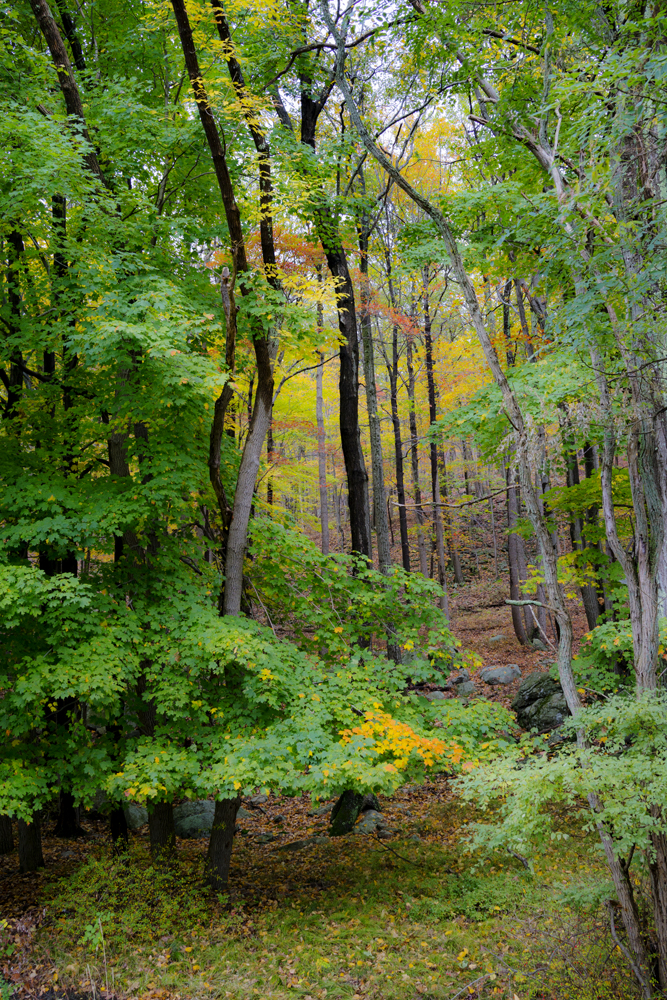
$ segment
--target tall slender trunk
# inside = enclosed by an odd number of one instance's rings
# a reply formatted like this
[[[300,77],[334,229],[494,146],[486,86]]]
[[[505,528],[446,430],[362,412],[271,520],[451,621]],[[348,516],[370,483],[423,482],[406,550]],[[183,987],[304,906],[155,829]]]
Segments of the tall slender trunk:
[[[321,547],[323,555],[329,554],[330,541],[329,532],[328,494],[326,472],[326,448],[323,409],[323,370],[324,356],[322,352],[318,351],[320,363],[317,369],[316,382],[316,406],[319,484],[321,535]],[[321,327],[322,307],[318,304],[318,323]]]
[[[423,510],[419,474],[419,445],[416,420],[415,399],[415,379],[413,361],[413,346],[411,336],[406,337],[406,360],[408,371],[408,390],[409,412],[411,470],[417,522],[418,544],[420,571],[425,578],[429,577],[428,564],[428,557],[423,528],[425,520]]]
[[[401,435],[401,426],[398,405],[398,367],[399,363],[398,350],[398,326],[393,322],[392,327],[392,350],[391,363],[386,363],[390,382],[390,396],[395,458],[397,494],[399,513],[399,522],[403,568],[409,573],[411,569],[405,491],[403,459],[403,449]],[[391,271],[391,256],[388,248],[385,252],[386,269],[390,302],[393,310],[396,310],[395,294]]]
[[[447,547],[454,574],[455,582],[460,585],[465,584],[458,548],[453,533],[451,518],[448,510],[445,507],[442,515],[443,527],[447,542]],[[441,479],[441,491],[440,496],[446,503],[449,496],[447,481],[447,468],[444,449],[441,445],[438,450],[439,467]]]
[[[227,541],[224,589],[223,614],[240,615],[243,588],[243,567],[251,509],[263,444],[270,422],[273,392],[273,363],[271,338],[258,326],[252,337],[257,367],[257,387],[251,420],[242,454]],[[202,78],[184,0],[171,0],[187,69],[204,132],[209,146],[229,230],[234,274],[238,278],[242,294],[250,292],[242,277],[249,269],[239,211],[225,153]],[[270,151],[258,119],[246,101],[245,116],[259,155],[259,178],[262,215],[260,231],[265,277],[271,286],[279,290],[271,216],[272,186],[270,171]],[[224,427],[224,413],[230,397],[223,389],[216,406],[211,436],[209,464],[211,479],[224,520],[228,519],[228,503],[219,477],[220,443]],[[235,346],[237,309],[231,282],[223,298],[227,319],[227,356],[232,362]],[[241,97],[245,96],[245,85],[239,65],[230,53],[227,59],[234,88]],[[216,23],[222,42],[229,43],[229,32],[221,5],[213,2]]]
[[[368,213],[364,211],[361,215],[359,230],[360,268],[361,277],[360,298],[361,302],[360,317],[360,324],[362,336],[364,373],[371,452],[375,529],[377,539],[379,566],[381,572],[386,575],[391,572],[391,554],[384,479],[380,418],[377,403],[377,396],[372,329],[372,320],[370,312],[370,293],[368,273],[369,221]]]
[[[509,462],[506,468],[507,494],[508,548],[508,561],[510,585],[510,600],[517,600],[521,599],[521,562],[519,549],[523,541],[515,532],[518,519],[518,492],[511,466]],[[522,608],[512,604],[511,613],[513,626],[516,637],[521,645],[528,645],[528,636]]]
[[[444,613],[448,616],[448,603],[443,525],[440,511],[441,497],[440,474],[436,441],[432,437],[430,445],[431,478],[432,490],[432,507],[439,580],[442,590],[440,605]],[[431,428],[435,425],[437,418],[431,328],[431,321],[428,292],[428,269],[424,268],[423,310],[425,354],[429,404],[429,417]]]

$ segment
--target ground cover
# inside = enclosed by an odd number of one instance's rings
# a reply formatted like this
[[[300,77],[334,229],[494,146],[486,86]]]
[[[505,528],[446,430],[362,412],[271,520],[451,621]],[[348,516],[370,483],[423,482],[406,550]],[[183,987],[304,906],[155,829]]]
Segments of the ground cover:
[[[574,913],[563,900],[567,885],[594,885],[606,877],[593,840],[565,822],[574,840],[565,855],[561,847],[530,869],[509,854],[477,855],[464,851],[463,826],[470,816],[452,795],[449,780],[440,776],[423,786],[405,789],[381,805],[394,837],[388,841],[352,834],[339,839],[322,839],[328,818],[313,816],[309,799],[273,799],[241,820],[227,897],[209,893],[201,887],[204,841],[181,841],[175,865],[157,873],[150,865],[146,831],[133,835],[129,858],[113,857],[99,825],[87,842],[71,845],[46,837],[47,868],[38,876],[7,874],[17,862],[11,856],[3,861],[3,978],[21,995],[39,996],[54,990],[148,998],[190,997],[251,998],[376,998],[382,1000],[427,997],[582,998],[635,997],[635,990],[609,939],[603,913]],[[269,844],[257,843],[259,833],[281,831]]]

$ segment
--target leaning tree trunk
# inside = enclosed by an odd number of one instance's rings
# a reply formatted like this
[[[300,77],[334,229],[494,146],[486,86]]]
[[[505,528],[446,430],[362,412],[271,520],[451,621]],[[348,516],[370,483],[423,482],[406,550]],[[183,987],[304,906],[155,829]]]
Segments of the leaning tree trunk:
[[[237,797],[217,800],[215,804],[215,810],[213,824],[211,831],[205,866],[205,881],[216,890],[221,891],[227,887],[230,864],[232,852],[236,817],[242,799]]]
[[[11,817],[6,815],[0,815],[0,854],[6,854],[11,853],[14,849],[14,842]]]
[[[41,826],[36,814],[29,823],[21,819],[18,820],[18,845],[20,872],[25,873],[34,871],[45,865],[42,849]]]
[[[173,804],[169,802],[156,802],[149,811],[149,832],[151,855],[154,863],[160,864],[170,859],[175,851],[176,837],[175,833]]]

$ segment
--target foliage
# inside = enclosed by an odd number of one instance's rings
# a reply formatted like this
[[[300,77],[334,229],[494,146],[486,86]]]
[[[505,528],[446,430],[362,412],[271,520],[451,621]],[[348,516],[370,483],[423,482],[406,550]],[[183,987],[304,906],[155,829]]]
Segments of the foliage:
[[[528,757],[521,753],[506,757],[462,777],[458,782],[462,796],[487,810],[496,802],[498,811],[493,825],[477,823],[471,825],[472,844],[492,848],[507,845],[519,851],[543,851],[551,841],[569,837],[558,824],[559,810],[570,810],[580,816],[585,830],[595,831],[600,823],[614,830],[614,849],[619,857],[625,857],[637,846],[648,859],[652,857],[651,837],[664,834],[667,829],[665,814],[667,804],[666,695],[661,692],[636,699],[615,695],[603,702],[582,710],[562,727],[567,735],[581,730],[589,745],[567,745],[554,755],[544,751]],[[597,806],[594,811],[586,805],[590,796],[596,796]]]

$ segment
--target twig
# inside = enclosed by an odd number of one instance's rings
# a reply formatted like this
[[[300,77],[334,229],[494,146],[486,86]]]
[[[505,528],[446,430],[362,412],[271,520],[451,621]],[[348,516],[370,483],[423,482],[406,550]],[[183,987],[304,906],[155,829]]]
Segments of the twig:
[[[414,865],[417,867],[423,867],[417,862],[415,862],[410,859],[406,858],[399,854],[392,848],[387,845],[385,845],[379,837],[377,830],[376,831],[376,838],[380,846],[392,853],[401,860]]]
[[[538,629],[544,637],[553,650],[556,651],[556,647],[553,643],[549,638],[545,631],[542,627],[536,616],[532,606],[529,606],[534,621]]]
[[[530,871],[530,864],[528,860],[520,854],[509,848],[507,848],[508,852],[515,858],[520,861],[525,868]]]
[[[504,487],[494,492],[477,499],[467,501],[463,501],[459,503],[445,503],[441,501],[437,501],[439,507],[456,508],[463,507],[479,503],[484,502],[502,493],[506,493],[509,488],[517,488],[515,487]],[[395,500],[390,502],[396,506],[413,508],[431,505],[434,501],[427,500],[423,500],[421,504],[401,504]]]
[[[536,606],[541,607],[556,613],[556,609],[544,603],[537,600],[514,600],[506,599],[504,603],[509,605],[518,606]]]
[[[471,989],[476,984],[481,982],[487,979],[489,974],[486,973],[467,984],[455,994],[448,1000],[455,1000],[465,992]]]
[[[260,604],[266,615],[270,625],[275,637],[278,638],[274,627],[268,611],[265,606],[260,597],[254,582],[250,581],[254,591]]]
[[[622,943],[619,939],[616,931],[613,912],[613,906],[610,900],[606,900],[605,905],[608,910],[610,919],[610,931],[613,940],[621,952],[632,969],[643,991],[648,990],[648,983],[642,971],[634,961],[630,951]]]

